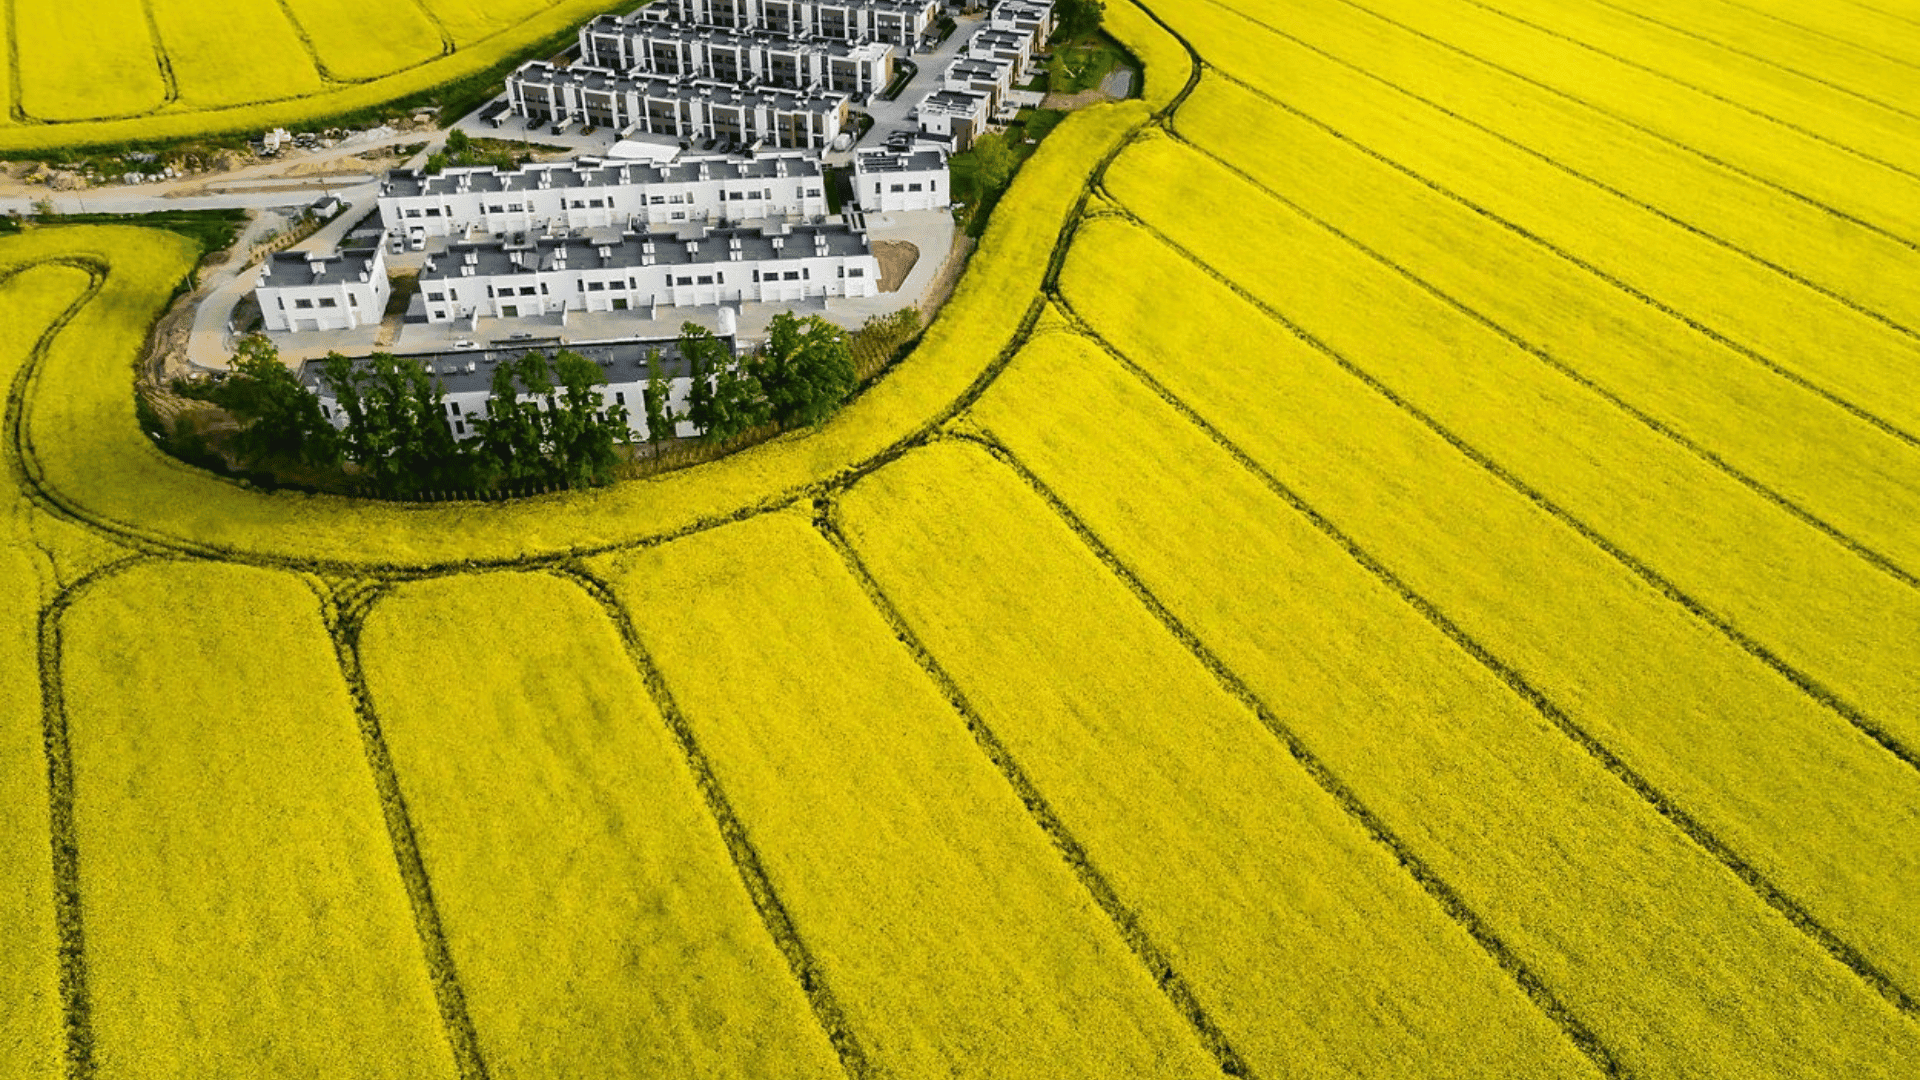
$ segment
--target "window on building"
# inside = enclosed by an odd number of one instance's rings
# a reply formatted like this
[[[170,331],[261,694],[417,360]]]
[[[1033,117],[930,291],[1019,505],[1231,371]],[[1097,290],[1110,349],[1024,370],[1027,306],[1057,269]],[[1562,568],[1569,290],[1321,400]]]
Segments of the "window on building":
[[[597,292],[604,291],[605,287],[604,282],[594,281],[586,284],[587,291]]]
[[[613,310],[620,311],[628,310],[629,302],[627,298],[623,297],[617,297],[612,299],[611,305]]]
[[[615,394],[616,403],[624,406],[626,402],[625,396],[623,391],[617,391]]]
[[[518,294],[524,296],[532,296],[536,294],[536,288],[531,285],[519,287]]]
[[[524,204],[520,203],[511,203],[508,208],[510,212],[518,213],[524,211]]]
[[[688,286],[693,284],[693,279],[689,276],[681,276],[677,278],[677,284],[683,286]]]
[[[455,416],[459,415],[459,410],[457,404],[453,402],[448,402],[446,405],[446,409],[449,415]]]
[[[605,205],[605,200],[598,198],[594,198],[589,201],[589,206],[592,208],[603,208]]]
[[[431,218],[441,216],[441,209],[430,207],[425,210],[425,216]]]
[[[798,270],[789,270],[784,272],[783,276],[784,280],[799,280],[800,274]]]
[[[427,300],[434,302],[442,302],[445,298],[443,292],[431,292],[427,294]]]
[[[285,298],[276,296],[276,302],[278,310],[285,310]]]
[[[295,300],[295,305],[297,309],[305,310],[313,308],[313,303],[311,299],[304,298],[300,298]]]
[[[349,294],[349,302],[350,306],[355,307],[359,306],[357,294]]]
[[[847,269],[847,276],[857,278],[864,277],[864,269],[859,267],[855,267]]]
[[[686,213],[683,211],[673,211],[670,216],[670,219],[676,221],[681,221],[686,219]]]
[[[712,275],[699,275],[698,278],[697,283],[701,285],[709,285],[714,283],[714,279]]]
[[[571,200],[569,204],[570,208],[579,209],[585,208],[584,200]]]
[[[465,426],[463,421],[457,420],[454,423],[454,429],[456,436],[465,435]]]
[[[437,321],[445,319],[445,312],[440,309],[430,309],[430,318]]]
[[[918,192],[923,190],[923,184],[918,182],[913,182],[908,185],[908,190],[912,192]]]
[[[660,205],[666,203],[666,197],[662,195],[651,195],[648,200],[649,204],[654,205]]]
[[[821,189],[817,187],[810,187],[806,190],[809,197],[819,197],[821,194]]]
[[[487,207],[489,213],[499,214],[504,212],[504,205],[500,204],[492,204]]]
[[[409,218],[418,218],[422,216],[422,211],[417,208],[410,208],[405,211],[405,216]]]

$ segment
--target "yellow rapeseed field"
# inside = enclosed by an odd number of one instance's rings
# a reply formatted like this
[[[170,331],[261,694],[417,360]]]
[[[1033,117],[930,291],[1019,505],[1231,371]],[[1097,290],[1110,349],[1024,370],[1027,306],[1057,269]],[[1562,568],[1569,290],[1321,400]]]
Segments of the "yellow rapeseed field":
[[[50,0],[11,0],[0,20],[7,47],[0,57],[0,151],[31,151],[188,138],[217,133],[249,133],[367,110],[485,71],[607,9],[599,0],[399,0],[230,0],[104,0],[79,4]]]
[[[1071,115],[1020,171],[952,298],[914,350],[822,427],[646,481],[504,503],[390,504],[255,490],[184,466],[137,429],[134,359],[195,253],[172,233],[52,226],[0,238],[0,384],[6,385],[0,569],[0,1078],[242,1075],[970,1078],[1355,1077],[1904,1078],[1920,1074],[1920,345],[1920,9],[1881,0],[1108,0],[1107,27],[1145,66],[1141,98]],[[0,148],[273,124],[390,99],[481,68],[600,9],[566,0],[260,1],[222,20],[191,0],[82,8],[15,0]],[[230,33],[258,48],[224,65]]]

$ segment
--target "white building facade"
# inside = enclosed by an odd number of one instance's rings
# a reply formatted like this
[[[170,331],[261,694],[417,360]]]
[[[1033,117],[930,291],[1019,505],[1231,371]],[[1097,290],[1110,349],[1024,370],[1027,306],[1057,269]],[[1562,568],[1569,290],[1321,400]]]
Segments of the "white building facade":
[[[378,200],[383,225],[391,234],[463,238],[472,230],[495,233],[613,227],[645,232],[650,226],[772,219],[808,220],[827,213],[824,178],[819,157],[799,151],[783,151],[751,157],[684,157],[671,163],[609,162],[586,158],[503,171],[491,167],[455,168],[433,176],[401,170],[388,174]]]
[[[904,153],[885,151],[863,151],[855,158],[854,191],[861,208],[870,213],[945,209],[952,200],[946,154],[936,149],[923,149]]]
[[[542,238],[522,243],[453,244],[444,256],[428,260],[418,279],[429,323],[524,317],[579,311],[596,312],[640,311],[656,318],[659,306],[693,306],[746,302],[786,302],[815,298],[872,296],[879,292],[879,268],[865,233],[842,225],[779,226],[701,230],[693,235],[627,233],[618,242],[602,244],[576,238]]]
[[[796,37],[885,41],[910,51],[928,40],[940,13],[940,0],[657,0],[636,14],[640,18],[686,25]]]
[[[821,149],[829,145],[847,123],[850,100],[848,94],[738,85],[714,80],[634,74],[581,65],[558,67],[540,60],[521,65],[505,82],[511,111],[533,123],[576,123],[628,133],[645,132],[695,142],[713,141],[745,147]]]
[[[642,17],[602,15],[580,29],[581,64],[628,74],[708,79],[723,83],[842,93],[861,99],[886,87],[892,76],[896,46],[888,41],[800,37],[685,26]]]
[[[283,252],[272,254],[260,268],[255,293],[268,332],[302,332],[350,329],[380,323],[390,292],[383,252],[376,245],[370,249],[345,251],[329,255],[311,252]]]

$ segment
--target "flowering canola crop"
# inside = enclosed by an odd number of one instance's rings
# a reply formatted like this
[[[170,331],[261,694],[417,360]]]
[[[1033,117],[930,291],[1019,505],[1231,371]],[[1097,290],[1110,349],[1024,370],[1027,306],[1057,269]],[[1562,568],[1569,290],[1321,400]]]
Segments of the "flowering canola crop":
[[[0,240],[0,380],[7,388],[0,534],[0,1076],[212,1075],[853,1077],[1544,1076],[1911,1077],[1920,1060],[1920,350],[1920,119],[1908,99],[1920,24],[1893,5],[1834,0],[1109,0],[1107,26],[1146,67],[1141,99],[1076,112],[1020,171],[953,297],[914,351],[823,427],[647,481],[510,503],[405,505],[251,490],[164,457],[135,425],[131,365],[194,254],[170,234],[127,228],[38,228]],[[386,11],[372,40],[353,0],[244,5],[227,21],[258,50],[227,66],[205,4],[158,0],[76,32],[72,6],[17,0],[0,147],[262,125],[424,89],[581,18],[580,5],[423,0]]]

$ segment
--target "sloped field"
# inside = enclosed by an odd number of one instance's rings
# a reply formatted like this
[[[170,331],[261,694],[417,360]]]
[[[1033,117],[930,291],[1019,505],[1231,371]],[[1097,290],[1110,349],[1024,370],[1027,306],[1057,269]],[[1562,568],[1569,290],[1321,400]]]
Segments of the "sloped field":
[[[1112,0],[1108,23],[1147,64],[1146,99],[1073,116],[1022,171],[954,298],[913,355],[822,428],[645,483],[510,504],[401,506],[252,492],[160,456],[134,426],[127,365],[189,259],[165,234],[98,228],[38,230],[0,242],[0,373],[9,385],[0,653],[0,933],[0,1075],[204,1075],[258,1071],[417,1076],[1284,1077],[1913,1077],[1920,1066],[1920,115],[1902,79],[1920,69],[1920,14],[1885,0],[1444,0]],[[407,8],[459,47],[514,8],[433,0]]]

